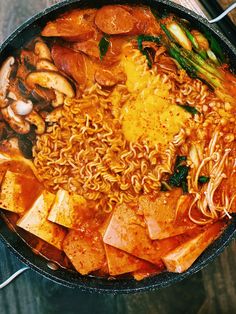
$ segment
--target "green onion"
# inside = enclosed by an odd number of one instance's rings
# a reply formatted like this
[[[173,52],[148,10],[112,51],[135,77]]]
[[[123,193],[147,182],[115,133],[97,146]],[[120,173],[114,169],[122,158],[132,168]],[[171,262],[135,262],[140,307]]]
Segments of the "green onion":
[[[197,50],[199,49],[199,46],[197,40],[195,38],[187,28],[182,22],[179,22],[180,27],[182,28],[191,42],[194,48]]]
[[[225,57],[224,56],[223,52],[219,43],[213,35],[212,37],[212,35],[207,29],[204,33],[204,34],[208,40],[210,44],[210,47],[211,49],[220,60],[222,62],[224,62]]]
[[[201,113],[197,110],[197,109],[193,107],[188,105],[184,105],[178,104],[178,106],[182,108],[186,111],[192,114],[192,115],[199,114]]]
[[[141,52],[143,49],[143,44],[142,46],[143,41],[147,41],[152,42],[159,44],[160,42],[160,37],[148,35],[139,35],[137,38],[138,48]]]

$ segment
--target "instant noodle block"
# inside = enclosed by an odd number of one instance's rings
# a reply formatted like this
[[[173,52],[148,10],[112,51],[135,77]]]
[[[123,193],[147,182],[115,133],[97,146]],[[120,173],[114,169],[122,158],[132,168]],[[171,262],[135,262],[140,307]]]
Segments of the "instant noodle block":
[[[17,222],[17,226],[18,226],[31,233],[42,239],[47,242],[61,250],[62,248],[62,243],[64,238],[66,234],[64,229],[56,224],[53,223],[47,220],[50,208],[54,200],[55,195],[47,191],[43,191],[26,214]]]

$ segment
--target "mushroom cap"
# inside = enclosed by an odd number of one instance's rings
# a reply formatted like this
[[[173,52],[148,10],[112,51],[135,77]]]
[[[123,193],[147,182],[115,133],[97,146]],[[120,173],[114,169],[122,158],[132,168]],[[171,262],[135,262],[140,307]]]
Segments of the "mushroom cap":
[[[15,114],[22,116],[28,115],[33,109],[33,105],[32,101],[28,100],[27,101],[19,100],[15,100],[11,105],[11,107]]]
[[[58,72],[52,71],[40,70],[42,71],[38,71],[32,72],[27,76],[26,81],[27,83],[30,88],[34,88],[35,85],[39,85],[42,87],[52,89],[57,91],[71,98],[72,98],[76,95],[72,86],[66,78]]]

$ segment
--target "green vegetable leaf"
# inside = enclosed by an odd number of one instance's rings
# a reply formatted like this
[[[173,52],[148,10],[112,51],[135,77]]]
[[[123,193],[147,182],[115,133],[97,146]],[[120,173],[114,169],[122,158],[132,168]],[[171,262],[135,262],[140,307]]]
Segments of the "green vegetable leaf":
[[[160,37],[156,36],[146,35],[139,35],[137,38],[138,48],[141,52],[143,48],[142,42],[143,44],[143,41],[148,41],[153,42],[159,44],[160,42]]]
[[[191,106],[187,105],[182,105],[178,104],[178,106],[182,108],[186,111],[192,114],[192,115],[199,114],[201,113],[195,108]]]
[[[189,167],[185,166],[179,166],[175,171],[170,177],[169,180],[169,184],[174,187],[179,187],[183,184],[181,183],[187,180],[188,170],[189,172]]]
[[[186,165],[186,163],[187,157],[185,156],[177,156],[176,159],[174,169],[175,171],[179,166]]]
[[[186,180],[182,182],[181,186],[184,194],[188,193],[188,187],[187,180]]]
[[[151,68],[152,66],[152,62],[149,52],[148,53],[147,49],[144,49],[140,52],[142,52],[142,54],[146,56],[148,67]]]
[[[171,188],[177,187],[181,187],[184,193],[188,193],[188,187],[187,178],[189,170],[189,168],[187,165],[186,160],[187,162],[187,157],[185,156],[177,156],[176,159],[174,167],[174,173],[171,175],[170,176],[168,180],[164,181],[161,182],[161,191],[169,191],[173,189]]]
[[[210,178],[211,177],[205,176],[201,176],[198,178],[198,182],[201,184],[204,184],[208,182],[209,182]]]
[[[105,35],[101,38],[101,39],[99,43],[100,59],[101,60],[103,59],[107,52],[110,44],[109,37]]]
[[[207,30],[206,29],[205,34],[206,38],[208,39],[210,43],[210,47],[212,51],[217,55],[221,62],[224,62],[225,57],[224,56],[223,52],[219,43],[213,35]]]

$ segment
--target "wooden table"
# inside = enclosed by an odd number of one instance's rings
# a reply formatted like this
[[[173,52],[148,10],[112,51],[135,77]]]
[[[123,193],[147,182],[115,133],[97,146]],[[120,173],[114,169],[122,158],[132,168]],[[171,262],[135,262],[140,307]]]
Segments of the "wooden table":
[[[223,313],[236,313],[236,245],[234,241],[224,252],[224,253],[202,271],[185,280],[178,284],[160,291],[130,295],[109,296],[95,295],[90,294],[63,287],[43,278],[33,271],[28,271],[9,286],[0,291],[0,314],[72,314],[76,313],[83,314],[127,314],[143,314],[196,313],[200,314]],[[0,0],[0,42],[2,42],[15,28],[29,17],[38,12],[53,2],[49,0]],[[0,242],[0,282],[17,270],[23,266]],[[176,0],[176,2],[183,2],[183,0]],[[186,0],[187,5],[190,2]]]

